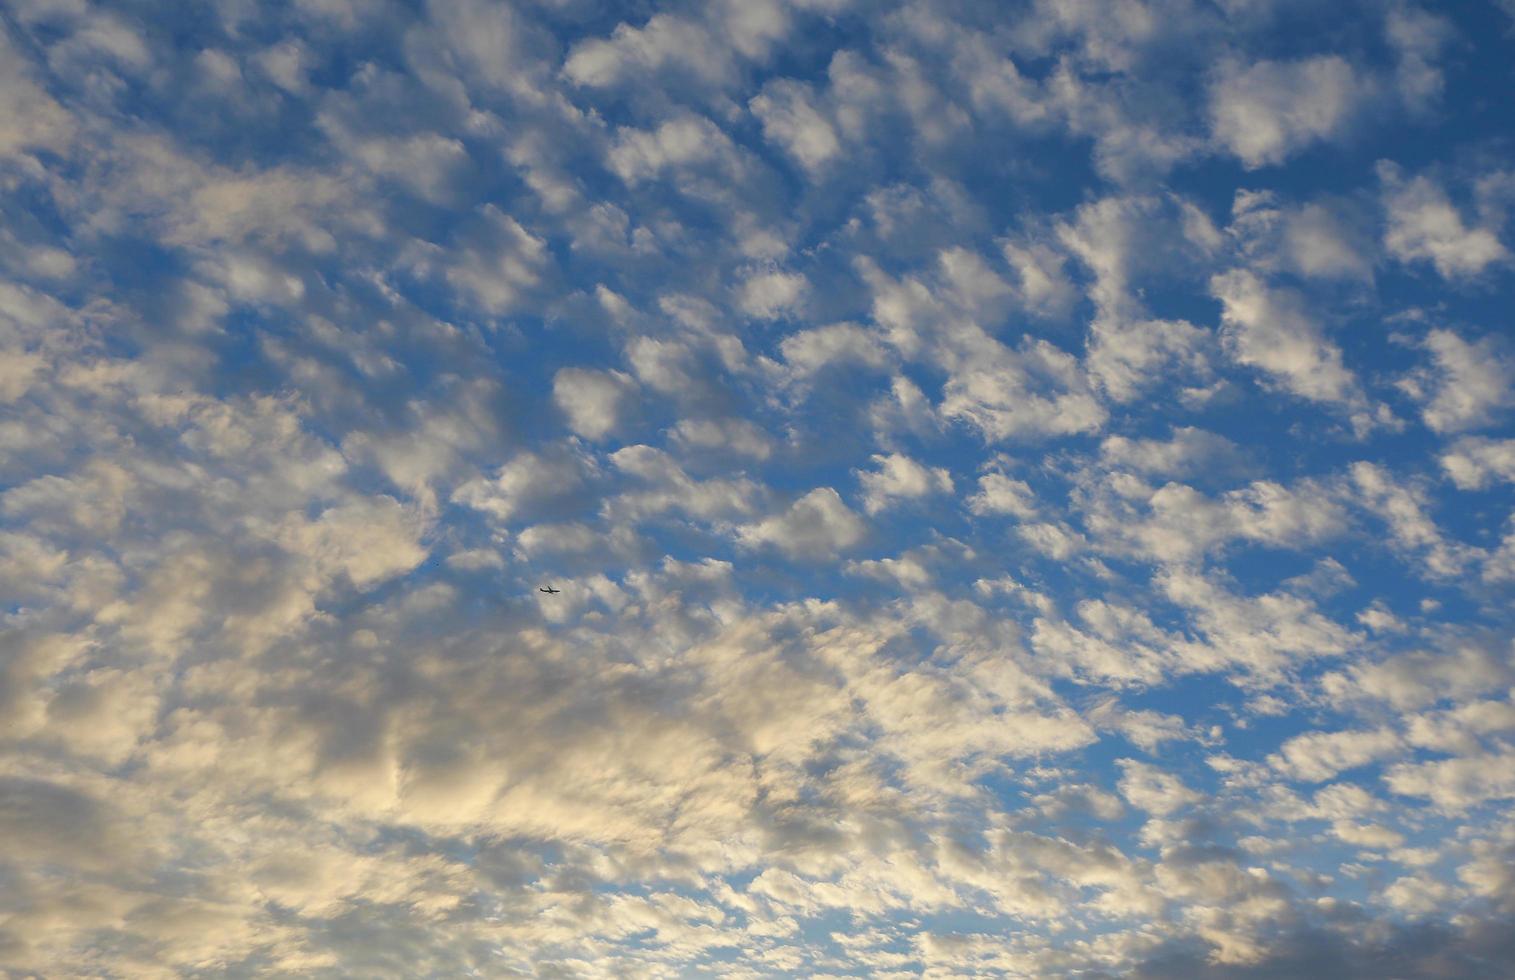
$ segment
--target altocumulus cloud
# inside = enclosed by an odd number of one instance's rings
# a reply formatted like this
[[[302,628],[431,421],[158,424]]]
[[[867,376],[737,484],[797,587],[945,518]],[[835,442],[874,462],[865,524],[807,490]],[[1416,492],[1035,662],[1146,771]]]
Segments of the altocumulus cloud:
[[[754,0],[649,3],[345,0],[181,5],[0,2],[0,972],[19,976],[1482,977],[1515,976],[1515,377],[1512,128],[1489,95],[1512,88],[1510,2],[1392,3]]]

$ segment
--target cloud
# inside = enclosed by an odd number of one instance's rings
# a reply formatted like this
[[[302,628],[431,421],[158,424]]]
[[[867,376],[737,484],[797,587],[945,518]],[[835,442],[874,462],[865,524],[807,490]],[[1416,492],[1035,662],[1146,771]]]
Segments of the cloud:
[[[8,35],[0,32],[0,62],[6,67],[0,68],[0,114],[6,121],[0,128],[0,159],[13,158],[32,151],[64,149],[73,137],[76,125],[69,113],[34,80],[27,61],[14,50],[14,43]]]
[[[517,519],[531,506],[570,496],[583,484],[586,468],[583,461],[565,453],[542,455],[528,452],[518,455],[500,467],[492,479],[479,477],[462,484],[453,492],[452,501],[486,513],[502,523]]]
[[[1025,519],[1035,518],[1037,511],[1035,492],[1027,483],[998,473],[990,473],[979,478],[979,492],[968,498],[968,508],[977,515],[997,514],[1008,514]]]
[[[1422,419],[1434,432],[1451,433],[1486,427],[1505,410],[1515,405],[1515,356],[1493,335],[1469,342],[1451,330],[1438,328],[1428,332],[1420,344],[1430,355],[1431,363],[1407,375],[1400,383],[1401,389],[1422,404]]]
[[[1398,485],[1390,474],[1372,463],[1358,462],[1351,467],[1352,478],[1363,499],[1363,503],[1387,522],[1393,540],[1399,547],[1422,555],[1428,570],[1434,576],[1448,576],[1456,574],[1469,557],[1467,549],[1445,539],[1437,525],[1425,512],[1424,494],[1416,487]]]
[[[1364,217],[1353,203],[1333,200],[1304,204],[1290,204],[1271,191],[1238,191],[1232,206],[1233,217],[1227,233],[1237,237],[1253,269],[1285,270],[1305,278],[1339,278],[1363,281],[1371,279],[1376,246]]]
[[[1468,228],[1443,189],[1425,175],[1406,180],[1397,166],[1383,161],[1377,169],[1383,185],[1383,206],[1388,220],[1383,242],[1390,255],[1403,262],[1429,261],[1441,277],[1454,279],[1477,275],[1491,265],[1508,259],[1509,254],[1493,230],[1483,227]]]
[[[1384,29],[1387,40],[1396,50],[1399,59],[1395,71],[1395,81],[1401,98],[1411,111],[1428,112],[1436,107],[1444,92],[1446,76],[1436,62],[1443,49],[1456,36],[1456,30],[1449,21],[1412,4],[1397,4],[1387,10]]]
[[[1151,560],[1174,562],[1191,559],[1236,540],[1286,547],[1296,542],[1326,540],[1343,534],[1350,525],[1346,510],[1317,484],[1291,488],[1261,480],[1210,499],[1192,487],[1172,481],[1155,488],[1118,472],[1101,491],[1090,494],[1085,522],[1099,544],[1114,553],[1127,553]]]
[[[1348,731],[1301,735],[1284,742],[1279,753],[1269,756],[1269,763],[1282,774],[1291,778],[1319,782],[1331,779],[1343,771],[1357,768],[1399,753],[1403,748],[1400,738],[1390,730]]]
[[[796,310],[800,307],[808,286],[806,279],[801,275],[774,271],[757,274],[744,280],[740,292],[741,308],[754,317],[761,319],[773,319]]]
[[[706,164],[732,177],[743,167],[736,149],[728,136],[708,119],[692,114],[687,114],[661,122],[655,129],[641,130],[630,128],[621,129],[609,151],[608,163],[611,170],[629,184],[658,178],[669,169],[696,168]]]
[[[946,469],[938,467],[927,467],[901,454],[880,455],[871,457],[878,470],[860,472],[859,481],[863,492],[864,508],[871,515],[887,509],[897,500],[917,499],[936,493],[952,493],[953,481]]]
[[[792,557],[815,559],[829,558],[860,543],[866,534],[866,524],[847,508],[836,491],[827,486],[813,490],[794,501],[788,509],[756,523],[738,527],[738,540],[750,547],[769,545]]]
[[[613,513],[635,518],[658,513],[671,508],[705,520],[748,515],[756,508],[760,494],[760,486],[744,478],[697,481],[684,472],[665,452],[646,445],[624,447],[611,454],[610,462],[618,469],[650,485],[653,489],[624,493],[604,505]]]
[[[1074,358],[1045,341],[1035,341],[1016,351],[990,343],[979,357],[970,358],[948,379],[938,411],[944,418],[962,420],[977,429],[986,441],[996,442],[1016,438],[1032,438],[1098,430],[1108,417],[1104,408],[1090,392]]]
[[[1393,767],[1384,776],[1385,784],[1398,795],[1424,797],[1443,810],[1456,812],[1489,800],[1508,799],[1515,795],[1515,781],[1510,764],[1515,760],[1508,751],[1420,763],[1403,763]]]
[[[1299,149],[1337,135],[1350,120],[1367,93],[1351,64],[1334,54],[1294,61],[1260,61],[1245,67],[1235,62],[1223,65],[1210,89],[1209,114],[1212,138],[1222,148],[1239,158],[1250,169],[1280,163]]]
[[[1482,489],[1494,480],[1515,482],[1515,440],[1502,440],[1473,437],[1465,437],[1456,441],[1440,458],[1441,466],[1460,489]]]
[[[1240,468],[1243,464],[1239,447],[1224,437],[1193,427],[1176,427],[1169,440],[1133,439],[1122,436],[1109,436],[1102,443],[1100,449],[1102,459],[1110,466],[1130,469],[1141,474],[1174,478],[1187,476],[1200,472],[1213,472],[1217,468]]]
[[[1290,392],[1314,401],[1356,404],[1362,399],[1353,375],[1343,366],[1341,350],[1325,337],[1317,323],[1309,316],[1297,294],[1268,286],[1253,273],[1243,270],[1236,270],[1211,278],[1211,293],[1222,302],[1222,338],[1228,353],[1238,363],[1264,371]]]
[[[598,87],[617,85],[626,75],[639,71],[655,71],[668,65],[683,68],[707,82],[719,81],[729,68],[721,49],[701,26],[678,16],[660,14],[652,17],[640,28],[624,23],[618,25],[610,38],[581,41],[571,50],[563,68],[565,75],[576,84]]]
[[[1502,661],[1503,653],[1469,638],[1449,637],[1434,645],[1445,649],[1407,653],[1374,662],[1354,664],[1343,672],[1331,672],[1322,676],[1321,685],[1326,694],[1338,702],[1362,699],[1383,701],[1401,710],[1420,707],[1442,698],[1462,700],[1482,694],[1508,682],[1512,675]]]
[[[804,168],[813,173],[820,172],[840,155],[842,148],[835,129],[813,103],[806,87],[789,80],[772,82],[748,104],[761,122],[765,138],[778,144]]]
[[[575,84],[598,88],[614,86],[633,76],[669,71],[686,73],[705,85],[728,82],[742,60],[763,61],[774,43],[784,38],[791,26],[790,5],[770,0],[746,3],[726,2],[710,6],[705,24],[676,14],[656,13],[640,27],[621,22],[608,38],[585,39],[574,45],[562,69],[566,77]]]
[[[681,419],[674,430],[674,437],[683,444],[693,449],[703,451],[723,451],[764,461],[774,453],[774,439],[757,423],[738,418],[722,419]]]
[[[1180,809],[1201,802],[1205,797],[1186,786],[1172,774],[1137,760],[1123,759],[1118,761],[1123,773],[1119,785],[1122,796],[1132,805],[1157,816],[1167,816]]]
[[[578,434],[592,440],[602,439],[617,430],[629,409],[629,405],[636,392],[635,382],[621,371],[598,371],[580,368],[562,368],[553,377],[552,398],[557,407],[567,417],[570,428]]]
[[[466,244],[443,260],[447,282],[462,291],[488,313],[505,313],[518,304],[526,292],[540,282],[548,262],[545,242],[525,229],[515,218],[490,205],[484,205],[481,216],[482,220]]]
[[[856,324],[840,323],[798,331],[785,337],[779,346],[785,363],[797,378],[805,378],[833,364],[855,363],[875,369],[881,368],[888,363],[888,354],[880,340],[875,334]]]
[[[211,4],[188,27],[163,5],[17,0],[0,21],[0,818],[0,971],[27,975],[598,975],[1429,976],[1509,973],[1511,684],[1510,350],[1503,339],[1511,174],[1479,163],[1504,139],[1478,67],[1498,60],[1487,25],[1456,5],[1284,5],[1248,0],[1030,0],[1009,22],[971,4],[781,0],[651,3],[607,16],[584,3],[321,1]]]

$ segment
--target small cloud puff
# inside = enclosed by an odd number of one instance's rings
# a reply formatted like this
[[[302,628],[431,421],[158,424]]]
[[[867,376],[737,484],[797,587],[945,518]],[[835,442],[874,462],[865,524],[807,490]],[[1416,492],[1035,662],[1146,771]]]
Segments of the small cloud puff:
[[[1339,56],[1328,55],[1294,61],[1261,61],[1245,67],[1234,62],[1223,65],[1211,86],[1209,110],[1212,137],[1220,146],[1241,159],[1249,169],[1281,163],[1293,152],[1310,144],[1339,134],[1366,98],[1366,86],[1348,62]]]
[[[871,515],[883,511],[897,501],[922,498],[935,493],[951,493],[955,484],[946,468],[925,466],[901,454],[887,454],[876,454],[872,458],[877,470],[859,472],[859,481],[862,489],[865,510]]]
[[[848,508],[834,489],[823,486],[811,491],[792,503],[788,509],[755,523],[737,528],[738,541],[749,547],[771,546],[791,557],[817,560],[832,558],[860,543],[866,534],[866,524]]]
[[[619,428],[629,411],[636,392],[636,386],[631,377],[620,371],[604,371],[576,368],[562,368],[554,374],[552,392],[553,402],[567,418],[570,428],[579,435],[592,440],[604,439]]]

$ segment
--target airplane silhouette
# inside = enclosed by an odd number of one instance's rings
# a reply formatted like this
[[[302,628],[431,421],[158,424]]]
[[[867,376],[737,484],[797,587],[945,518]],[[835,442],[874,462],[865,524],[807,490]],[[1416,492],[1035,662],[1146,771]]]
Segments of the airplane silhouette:
[[[550,594],[559,594],[561,590],[549,586],[539,588],[539,592]]]

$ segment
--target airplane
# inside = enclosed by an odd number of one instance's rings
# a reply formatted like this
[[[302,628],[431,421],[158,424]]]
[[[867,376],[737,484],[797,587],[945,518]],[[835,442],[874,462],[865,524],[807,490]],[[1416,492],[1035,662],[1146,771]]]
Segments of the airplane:
[[[539,592],[550,594],[558,594],[562,591],[549,586],[539,588]]]

